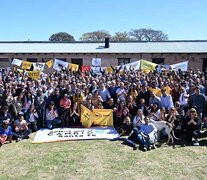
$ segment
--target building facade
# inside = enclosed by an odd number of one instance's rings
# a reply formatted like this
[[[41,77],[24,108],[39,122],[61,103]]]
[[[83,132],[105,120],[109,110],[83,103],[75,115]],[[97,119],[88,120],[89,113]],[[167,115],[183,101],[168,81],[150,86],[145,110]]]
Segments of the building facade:
[[[12,66],[11,65],[13,58],[21,59],[32,62],[45,62],[49,59],[56,58],[71,63],[88,66],[92,66],[92,58],[101,58],[101,66],[105,67],[108,66],[115,66],[125,64],[136,61],[142,59],[148,60],[158,64],[173,64],[188,60],[189,62],[189,67],[196,69],[207,70],[207,41],[173,41],[151,42],[109,42],[108,46],[106,42],[48,42],[0,42],[0,68]]]

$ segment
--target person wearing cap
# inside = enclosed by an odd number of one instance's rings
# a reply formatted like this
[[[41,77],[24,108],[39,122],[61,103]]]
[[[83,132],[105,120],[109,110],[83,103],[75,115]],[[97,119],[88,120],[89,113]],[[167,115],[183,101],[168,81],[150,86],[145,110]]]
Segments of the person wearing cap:
[[[11,143],[12,143],[12,129],[10,125],[9,120],[4,120],[1,126],[0,127],[0,146],[4,144],[7,140]]]
[[[18,141],[20,141],[24,139],[28,139],[29,137],[29,133],[30,135],[31,131],[28,127],[26,120],[25,121],[23,112],[19,112],[18,117],[18,118],[14,123],[14,128],[13,137]]]

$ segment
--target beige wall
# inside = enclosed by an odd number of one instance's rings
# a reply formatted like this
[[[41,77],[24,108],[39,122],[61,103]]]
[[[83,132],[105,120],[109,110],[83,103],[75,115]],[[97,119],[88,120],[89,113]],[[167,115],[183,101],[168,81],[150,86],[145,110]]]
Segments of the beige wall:
[[[1,62],[0,58],[0,67],[3,67],[10,66],[13,58],[17,58],[25,60],[28,58],[37,58],[39,62],[41,62],[43,57],[44,59],[57,58],[66,58],[67,62],[71,62],[71,58],[72,59],[78,58],[83,59],[83,65],[89,66],[92,65],[91,59],[96,57],[102,59],[102,66],[114,66],[118,65],[118,58],[130,58],[132,62],[141,59],[151,60],[151,58],[165,58],[164,63],[167,64],[173,64],[178,63],[183,61],[181,60],[189,60],[189,67],[196,69],[198,68],[201,69],[203,68],[203,58],[207,58],[207,53],[205,54],[194,54],[190,53],[186,54],[187,53],[179,54],[173,54],[175,53],[169,54],[170,53],[162,54],[156,54],[152,53],[146,54],[126,54],[128,53],[122,54],[71,54],[34,54],[30,53],[32,54],[1,54],[0,57],[1,58],[8,58],[8,62]]]

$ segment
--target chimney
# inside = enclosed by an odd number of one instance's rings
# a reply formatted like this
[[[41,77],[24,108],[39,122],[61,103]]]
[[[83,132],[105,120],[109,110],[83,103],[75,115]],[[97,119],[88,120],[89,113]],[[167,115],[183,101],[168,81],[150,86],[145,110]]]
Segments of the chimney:
[[[109,37],[105,37],[105,48],[109,48]]]

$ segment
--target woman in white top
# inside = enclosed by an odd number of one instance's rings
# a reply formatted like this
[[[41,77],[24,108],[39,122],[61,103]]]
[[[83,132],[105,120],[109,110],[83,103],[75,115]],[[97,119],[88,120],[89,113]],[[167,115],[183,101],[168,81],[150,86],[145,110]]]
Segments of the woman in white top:
[[[55,104],[52,100],[51,102],[48,109],[46,111],[46,125],[48,129],[53,129],[54,127],[54,125],[61,124],[61,120],[58,118],[58,114],[56,108],[55,109]]]
[[[140,129],[141,125],[144,124],[145,120],[144,122],[144,117],[143,113],[141,109],[138,109],[137,111],[137,115],[134,117],[133,122],[133,127],[135,127],[139,129]]]

